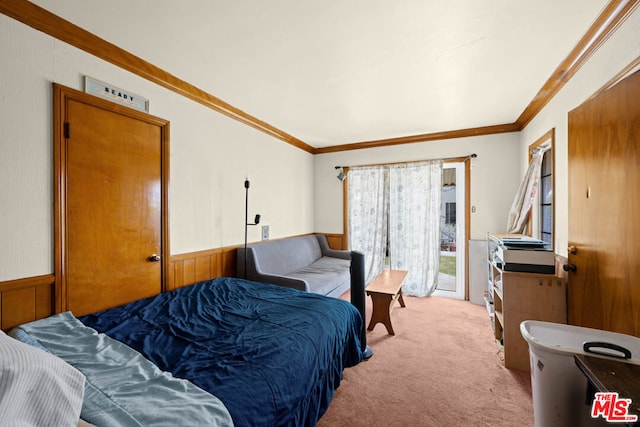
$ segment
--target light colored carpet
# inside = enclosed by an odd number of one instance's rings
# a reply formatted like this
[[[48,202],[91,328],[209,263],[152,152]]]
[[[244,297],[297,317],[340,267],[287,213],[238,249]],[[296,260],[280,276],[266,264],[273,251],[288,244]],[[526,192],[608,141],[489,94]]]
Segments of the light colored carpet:
[[[318,427],[353,426],[533,426],[533,416],[530,379],[529,373],[508,370],[504,367],[485,307],[458,300],[439,297],[405,297],[406,309],[396,305],[391,315],[396,336],[388,336],[383,324],[378,324],[368,335],[367,341],[375,353],[372,358],[344,371],[343,381],[338,389],[328,410],[318,423]],[[367,298],[367,326],[370,317],[371,299]],[[349,300],[348,292],[343,298]]]

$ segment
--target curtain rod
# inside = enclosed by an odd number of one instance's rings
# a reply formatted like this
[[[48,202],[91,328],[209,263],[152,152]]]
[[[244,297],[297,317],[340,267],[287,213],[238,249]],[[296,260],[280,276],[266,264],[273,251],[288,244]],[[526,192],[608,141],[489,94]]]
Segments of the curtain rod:
[[[473,153],[466,156],[462,156],[445,158],[427,159],[411,161],[407,161],[391,163],[377,164],[356,165],[346,166],[335,166],[335,169],[357,167],[381,166],[386,166],[411,163],[424,162],[434,160],[452,161],[453,160],[469,159],[476,158],[478,154]]]

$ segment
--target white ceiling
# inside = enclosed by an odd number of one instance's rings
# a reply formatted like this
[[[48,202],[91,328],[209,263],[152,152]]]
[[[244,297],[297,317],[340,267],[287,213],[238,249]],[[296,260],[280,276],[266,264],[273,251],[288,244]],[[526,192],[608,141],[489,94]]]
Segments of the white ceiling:
[[[187,1],[161,0],[31,0],[37,4],[202,89],[249,114],[317,148],[328,146],[515,122],[559,64],[566,57],[606,5],[607,0],[343,0],[193,0]]]

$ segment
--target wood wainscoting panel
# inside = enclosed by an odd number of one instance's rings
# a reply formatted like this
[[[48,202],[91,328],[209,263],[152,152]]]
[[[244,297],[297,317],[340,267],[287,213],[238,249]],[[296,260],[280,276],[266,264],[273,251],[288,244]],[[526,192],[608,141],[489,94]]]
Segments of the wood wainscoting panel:
[[[203,281],[219,277],[236,277],[236,250],[238,246],[219,248],[171,256],[169,278],[167,285],[167,290],[171,290],[190,285]]]
[[[347,244],[344,238],[344,234],[337,234],[323,233],[326,237],[330,248],[338,250],[346,250],[347,248]]]
[[[219,277],[237,277],[236,262],[236,250],[243,245],[236,245],[227,247],[206,250],[176,255],[171,255],[167,285],[167,291]],[[339,250],[346,249],[346,242],[343,234],[339,234],[321,233],[326,235],[330,248]]]
[[[55,313],[55,278],[52,274],[21,279],[0,282],[0,328],[6,331],[20,324],[47,317]],[[236,251],[239,246],[232,246],[170,256],[167,286],[167,291],[194,284],[198,282],[221,277],[236,277]],[[330,247],[334,249],[344,249],[346,243],[343,234],[331,234],[325,233]]]
[[[0,283],[0,328],[6,331],[20,324],[40,319],[54,314],[54,293],[55,279],[53,275],[44,275],[23,279],[13,280]]]
[[[220,266],[221,276],[226,277],[235,277],[237,274],[236,264],[237,260],[236,251],[237,247],[233,247],[235,248],[222,251],[220,255],[221,264]]]

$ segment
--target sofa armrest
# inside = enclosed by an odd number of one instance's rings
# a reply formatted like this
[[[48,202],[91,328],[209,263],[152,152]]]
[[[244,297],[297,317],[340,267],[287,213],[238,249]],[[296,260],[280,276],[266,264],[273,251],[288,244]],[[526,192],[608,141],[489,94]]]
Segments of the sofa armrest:
[[[325,234],[316,234],[320,247],[323,256],[325,256],[337,258],[351,260],[351,251],[345,250],[339,250],[331,249],[328,244]]]
[[[280,286],[296,289],[303,291],[310,292],[309,286],[307,282],[301,279],[278,275],[265,273],[257,273],[255,278],[252,280],[256,281],[268,283]]]

